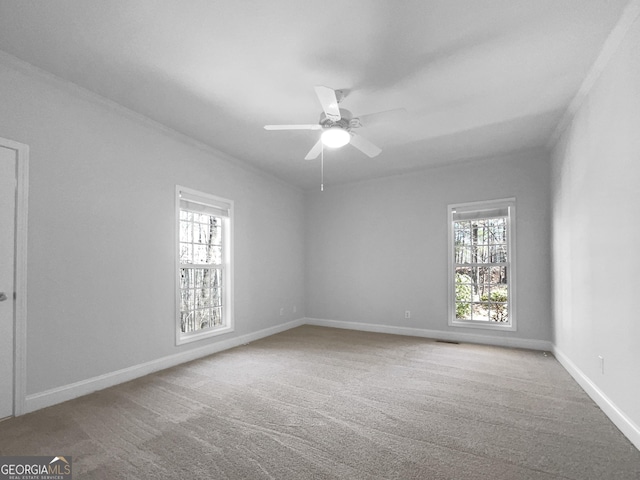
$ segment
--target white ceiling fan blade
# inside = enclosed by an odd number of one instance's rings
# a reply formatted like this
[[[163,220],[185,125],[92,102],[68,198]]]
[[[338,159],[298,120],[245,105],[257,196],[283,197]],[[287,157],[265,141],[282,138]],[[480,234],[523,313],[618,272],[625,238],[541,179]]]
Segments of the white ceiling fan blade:
[[[351,133],[352,138],[351,139],[350,144],[364,153],[368,156],[372,158],[380,154],[381,153],[381,149],[363,137],[357,134]]]
[[[369,114],[361,115],[351,121],[358,121],[359,125],[355,125],[353,126],[365,127],[370,126],[375,124],[398,121],[408,112],[405,108],[396,108],[398,109],[393,109]]]
[[[341,120],[341,115],[339,110],[338,101],[336,94],[334,90],[328,87],[322,86],[314,86],[315,90],[321,105],[328,119],[334,122]]]
[[[320,124],[300,124],[298,125],[265,125],[264,128],[266,130],[318,130],[322,128]]]
[[[320,139],[311,149],[305,157],[305,160],[312,160],[316,158],[320,155],[321,152],[323,147],[322,144],[322,140]]]

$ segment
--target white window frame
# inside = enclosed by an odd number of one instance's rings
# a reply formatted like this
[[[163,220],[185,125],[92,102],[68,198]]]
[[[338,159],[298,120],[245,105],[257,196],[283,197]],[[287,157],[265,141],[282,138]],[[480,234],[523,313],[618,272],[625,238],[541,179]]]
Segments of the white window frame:
[[[448,299],[448,322],[450,326],[509,331],[517,331],[516,284],[516,243],[515,239],[516,198],[507,198],[494,200],[454,204],[448,205]],[[455,263],[454,246],[454,212],[477,212],[480,219],[483,211],[490,211],[498,209],[507,209],[507,278],[509,323],[504,323],[487,321],[460,319],[456,318]]]
[[[175,207],[176,228],[175,237],[176,267],[175,272],[175,282],[176,301],[175,315],[176,345],[180,345],[227,333],[234,332],[233,277],[233,225],[234,205],[232,200],[216,196],[189,188],[178,185],[176,186]],[[222,325],[193,332],[183,333],[180,326],[181,308],[181,274],[180,247],[180,222],[181,200],[184,196],[191,201],[212,209],[227,212],[226,216],[222,214],[218,217],[222,219],[222,236],[221,240],[222,248],[221,264],[222,268]]]

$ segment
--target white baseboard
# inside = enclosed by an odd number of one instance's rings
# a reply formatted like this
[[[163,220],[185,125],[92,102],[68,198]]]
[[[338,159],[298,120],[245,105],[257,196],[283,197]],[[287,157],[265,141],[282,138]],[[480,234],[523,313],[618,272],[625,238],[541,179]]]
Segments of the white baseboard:
[[[553,354],[560,363],[591,398],[624,435],[640,450],[640,427],[629,418],[599,389],[591,379],[574,364],[573,361],[554,345]]]
[[[553,345],[550,341],[537,340],[474,334],[462,332],[457,332],[433,330],[415,328],[363,323],[313,318],[305,318],[305,324],[312,325],[389,334],[422,337],[440,340],[491,345],[497,346],[530,349],[544,351],[552,351]]]
[[[26,396],[22,413],[28,413],[69,400],[128,381],[171,367],[229,349],[303,325],[305,322],[303,318],[248,334],[209,344],[155,360],[84,380],[34,394]]]

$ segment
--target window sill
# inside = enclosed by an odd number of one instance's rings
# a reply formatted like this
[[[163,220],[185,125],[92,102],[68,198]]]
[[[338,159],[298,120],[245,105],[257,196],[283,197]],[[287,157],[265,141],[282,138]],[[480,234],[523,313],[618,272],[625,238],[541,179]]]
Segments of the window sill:
[[[470,328],[485,329],[489,330],[512,331],[516,331],[517,329],[514,323],[512,322],[508,324],[495,322],[489,322],[469,320],[468,321],[462,320],[449,320],[449,326],[457,327]]]
[[[231,327],[227,326],[194,333],[183,334],[179,332],[176,341],[176,345],[181,345],[201,340],[208,338],[233,332],[235,330]]]

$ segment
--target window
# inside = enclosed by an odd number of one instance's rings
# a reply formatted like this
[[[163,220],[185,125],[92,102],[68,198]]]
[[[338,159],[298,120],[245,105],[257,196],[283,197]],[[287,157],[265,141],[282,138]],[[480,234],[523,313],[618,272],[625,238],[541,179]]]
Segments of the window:
[[[210,195],[182,187],[176,188],[177,227],[177,326],[176,343],[181,344],[232,331],[233,325],[231,239],[233,202]]]
[[[515,330],[514,259],[515,258],[513,226],[515,215],[515,199],[501,200],[453,205],[449,205],[450,236],[449,249],[449,325]]]

